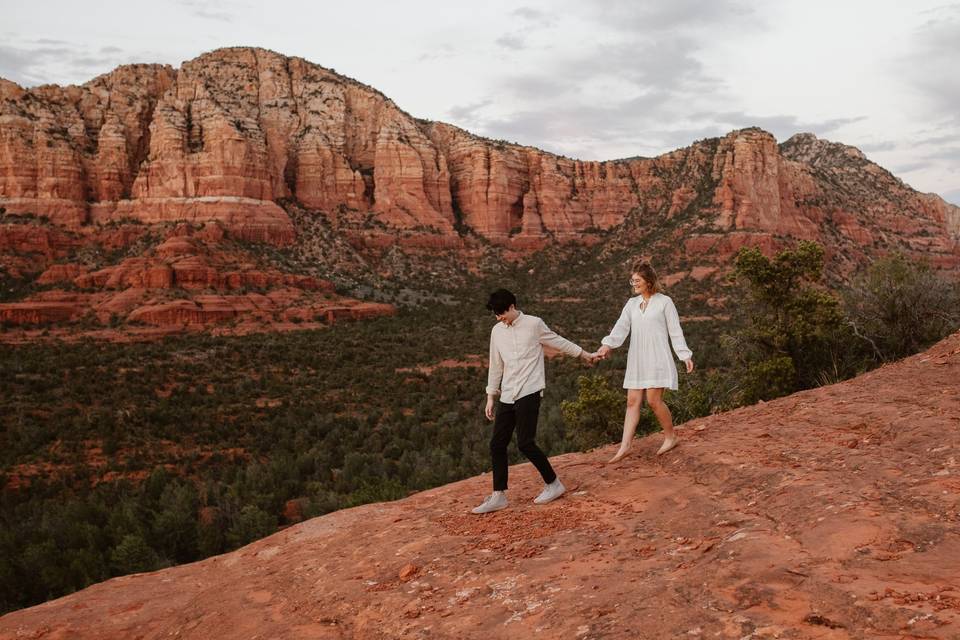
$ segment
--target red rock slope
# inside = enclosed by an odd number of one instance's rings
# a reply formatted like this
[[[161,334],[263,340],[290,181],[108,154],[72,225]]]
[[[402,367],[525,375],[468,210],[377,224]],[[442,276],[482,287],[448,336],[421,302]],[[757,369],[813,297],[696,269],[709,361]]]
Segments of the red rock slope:
[[[477,477],[391,503],[369,505],[310,520],[227,555],[163,571],[111,580],[70,596],[0,618],[0,638],[212,638],[217,637],[366,638],[813,638],[960,638],[960,438],[960,333],[925,353],[846,382],[686,424],[682,428],[682,447],[656,459],[657,435],[638,441],[634,455],[615,468],[601,465],[614,449],[558,457],[553,461],[572,492],[562,499],[540,508],[529,501],[541,487],[528,464],[512,469],[511,509],[481,518],[466,513],[489,488],[489,476]]]

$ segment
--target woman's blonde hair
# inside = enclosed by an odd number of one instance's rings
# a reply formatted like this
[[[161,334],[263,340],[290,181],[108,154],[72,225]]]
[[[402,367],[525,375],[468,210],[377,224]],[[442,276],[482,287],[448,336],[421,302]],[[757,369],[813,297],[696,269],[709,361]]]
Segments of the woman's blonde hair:
[[[660,284],[656,272],[653,268],[648,260],[644,259],[638,259],[633,262],[631,270],[631,274],[638,274],[646,281],[652,293],[656,293],[660,291]]]

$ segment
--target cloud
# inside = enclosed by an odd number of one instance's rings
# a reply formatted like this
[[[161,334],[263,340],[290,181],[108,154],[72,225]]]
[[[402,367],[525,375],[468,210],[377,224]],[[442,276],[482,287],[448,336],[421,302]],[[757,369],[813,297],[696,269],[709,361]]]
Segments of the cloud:
[[[923,171],[940,173],[945,175],[960,173],[960,146],[950,146],[927,151],[919,155],[911,156],[909,160],[895,166],[891,171],[898,175]]]
[[[955,205],[960,206],[960,188],[944,192],[940,194],[943,199]]]
[[[891,151],[898,147],[898,143],[894,141],[880,141],[882,142],[870,143],[863,143],[858,146],[861,151],[868,153]]]
[[[944,135],[923,138],[916,140],[915,144],[920,145],[937,145],[947,143],[960,143],[960,133],[953,133]]]
[[[45,46],[28,48],[20,48],[9,46],[0,46],[0,76],[13,81],[23,86],[33,86],[49,82],[49,76],[44,69],[49,63],[68,58],[75,52],[69,48]]]
[[[708,110],[710,104],[727,99],[724,78],[708,71],[702,60],[709,33],[762,25],[753,10],[734,0],[717,0],[706,4],[697,0],[649,0],[641,4],[631,0],[608,0],[596,3],[580,3],[569,0],[551,13],[556,22],[543,12],[525,5],[510,14],[535,25],[552,25],[548,48],[533,49],[527,46],[528,30],[512,31],[496,40],[498,46],[527,54],[487,87],[486,93],[497,100],[463,105],[449,111],[456,122],[488,137],[512,140],[584,158],[601,150],[599,159],[609,159],[610,154],[657,153],[737,128],[708,115],[698,118],[689,114]],[[797,120],[785,115],[777,133],[795,133]],[[841,124],[828,122],[810,128],[822,134]]]
[[[129,62],[134,58],[133,54],[116,47],[103,47],[89,48],[67,42],[57,41],[58,46],[52,46],[49,40],[28,42],[20,46],[0,46],[0,76],[13,81],[25,87],[30,87],[50,83],[64,84],[85,82],[116,67]],[[156,54],[144,56],[144,60],[156,60]]]
[[[754,10],[745,3],[734,0],[713,0],[707,3],[700,0],[648,0],[641,3],[634,0],[607,0],[601,3],[585,3],[588,14],[593,20],[615,30],[633,33],[658,33],[688,32],[705,27],[711,31],[724,25],[731,24],[740,28],[764,26]]]
[[[727,124],[731,129],[736,129],[756,126],[773,133],[778,140],[784,140],[799,132],[809,132],[821,137],[825,136],[844,126],[865,120],[867,116],[861,116],[849,118],[837,118],[817,121],[800,119],[796,116],[790,115],[759,116],[742,112],[724,112],[713,114],[700,114],[705,118],[711,118],[717,122]]]
[[[188,8],[193,16],[203,19],[225,22],[233,22],[236,9],[241,8],[246,5],[226,1],[204,0],[179,0],[179,5]]]
[[[960,66],[960,49],[957,45],[960,40],[960,4],[952,4],[928,12],[931,17],[913,35],[911,52],[901,60],[895,71],[904,75],[909,83],[927,100],[935,115],[944,117],[956,124],[960,124],[960,111],[957,107],[960,102],[960,75],[956,71]]]
[[[941,160],[945,161],[955,169],[960,166],[960,146],[954,146],[952,147],[944,147],[928,153],[923,157],[933,160]]]
[[[509,34],[505,34],[495,41],[498,45],[506,49],[517,51],[522,50],[526,48],[524,37]]]
[[[459,123],[463,126],[469,128],[476,125],[481,121],[480,112],[485,108],[492,104],[493,100],[484,100],[474,103],[465,105],[455,106],[448,110],[448,114],[454,122]]]
[[[927,161],[917,161],[902,164],[895,166],[891,171],[893,174],[898,175],[910,173],[931,168],[935,164]]]
[[[548,13],[529,7],[521,7],[511,12],[511,15],[523,19],[534,26],[545,27],[551,26],[554,22],[553,17]]]
[[[441,61],[445,61],[459,54],[456,47],[448,43],[433,46],[433,48],[417,57],[417,62]]]

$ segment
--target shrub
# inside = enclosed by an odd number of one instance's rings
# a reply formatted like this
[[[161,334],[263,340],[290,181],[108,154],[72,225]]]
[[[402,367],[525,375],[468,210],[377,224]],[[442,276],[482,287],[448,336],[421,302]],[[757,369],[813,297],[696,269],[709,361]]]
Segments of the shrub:
[[[670,409],[674,424],[680,424],[693,419],[721,412],[733,408],[733,380],[715,371],[707,372],[698,369],[691,375],[681,374],[677,391],[666,393],[665,400]]]
[[[741,288],[743,329],[725,338],[725,345],[740,383],[739,400],[746,405],[817,385],[823,378],[823,371],[833,371],[836,377],[845,378],[855,374],[863,365],[864,357],[858,351],[839,299],[818,285],[822,277],[823,248],[813,242],[803,241],[794,249],[782,251],[769,259],[757,249],[741,249],[736,257],[733,278]]]
[[[227,533],[227,539],[233,547],[243,546],[253,541],[276,532],[276,518],[254,505],[246,505],[241,510]]]
[[[160,567],[160,561],[155,551],[138,535],[128,533],[110,553],[111,568],[119,575],[141,572],[151,571]]]
[[[876,359],[881,362],[896,360],[918,352],[957,329],[960,324],[960,293],[957,286],[937,274],[926,264],[912,264],[902,255],[897,254],[881,259],[855,279],[844,300],[850,324],[857,336],[868,344]]]
[[[601,374],[577,377],[577,387],[578,391],[576,400],[561,402],[561,409],[566,429],[567,437],[577,449],[584,450],[618,441],[622,432],[623,418],[625,410],[625,396],[621,391],[610,388],[606,379]]]

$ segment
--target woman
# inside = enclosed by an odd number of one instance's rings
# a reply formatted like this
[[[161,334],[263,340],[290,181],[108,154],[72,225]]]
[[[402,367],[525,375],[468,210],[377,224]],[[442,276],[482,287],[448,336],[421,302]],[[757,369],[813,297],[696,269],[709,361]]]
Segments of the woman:
[[[624,384],[627,394],[627,403],[621,447],[609,463],[617,462],[629,452],[639,420],[644,397],[654,413],[666,437],[656,455],[662,455],[677,445],[677,440],[670,412],[663,399],[665,388],[678,389],[678,376],[668,342],[668,337],[674,351],[685,364],[688,374],[694,370],[691,350],[687,347],[673,300],[659,292],[658,276],[648,262],[638,261],[633,265],[630,283],[636,296],[627,301],[618,320],[609,335],[604,338],[596,355],[605,359],[611,350],[622,345],[629,334],[630,340]]]

